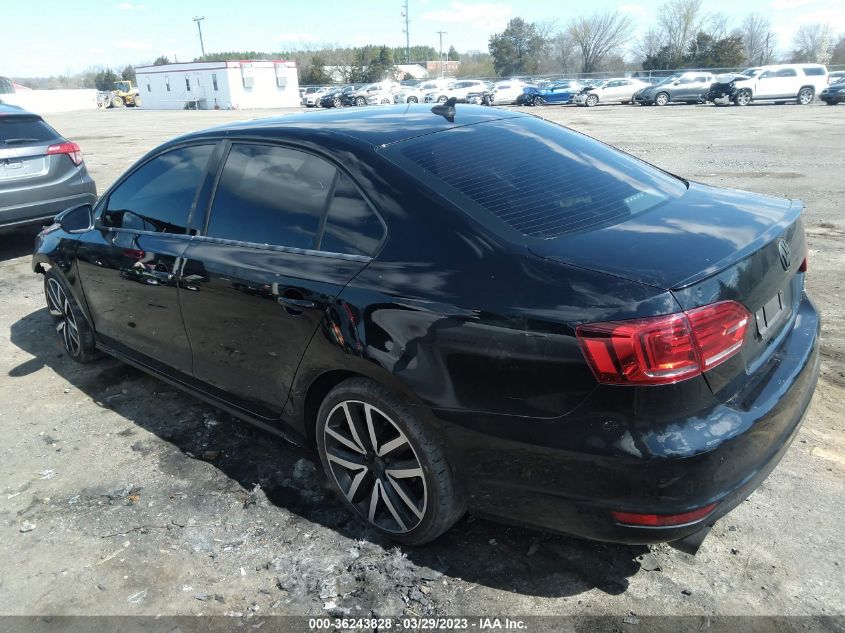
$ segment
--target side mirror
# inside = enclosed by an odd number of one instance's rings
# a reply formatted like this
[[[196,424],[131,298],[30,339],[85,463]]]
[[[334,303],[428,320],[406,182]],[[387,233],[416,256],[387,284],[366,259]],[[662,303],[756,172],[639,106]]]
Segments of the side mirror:
[[[677,86],[681,84],[680,80],[678,80],[674,82],[673,85]]]
[[[93,226],[93,210],[91,205],[86,203],[78,206],[69,208],[62,212],[56,217],[56,221],[61,227],[65,231],[69,233],[81,233],[90,230]]]

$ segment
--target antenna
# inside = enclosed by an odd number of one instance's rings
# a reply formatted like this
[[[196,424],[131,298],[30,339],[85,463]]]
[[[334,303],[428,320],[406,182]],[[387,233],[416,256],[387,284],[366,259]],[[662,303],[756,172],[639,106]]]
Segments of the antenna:
[[[195,21],[197,25],[199,36],[201,48],[203,59],[205,56],[205,52],[202,34],[201,27],[201,21],[205,19],[203,15],[199,17],[194,17],[192,21]]]

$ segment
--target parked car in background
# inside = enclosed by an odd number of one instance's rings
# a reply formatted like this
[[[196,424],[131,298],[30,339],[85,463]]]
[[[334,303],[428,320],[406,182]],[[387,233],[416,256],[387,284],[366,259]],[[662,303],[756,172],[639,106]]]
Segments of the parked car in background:
[[[391,81],[386,81],[382,82],[377,82],[369,84],[357,90],[350,92],[347,96],[347,100],[350,105],[360,106],[367,105],[368,98],[375,95],[388,92],[392,93],[392,89],[395,89],[396,84]]]
[[[845,71],[832,71],[834,72],[829,72],[828,77],[828,83],[831,84],[837,83],[843,79],[845,79]]]
[[[567,104],[572,102],[575,95],[585,86],[577,80],[559,80],[550,83],[542,88],[527,86],[524,90],[522,96],[517,100],[518,106],[523,104],[533,106],[537,106],[549,104]]]
[[[478,105],[492,106],[493,95],[492,90],[493,82],[484,82],[483,84],[472,89],[467,94],[466,99],[466,103]]]
[[[459,104],[448,118],[430,106],[404,104],[243,121],[181,136],[152,150],[115,181],[97,203],[68,210],[38,236],[31,266],[42,275],[51,327],[39,318],[25,327],[58,332],[65,357],[87,363],[104,351],[240,417],[314,449],[341,505],[379,534],[410,545],[429,542],[456,524],[465,510],[595,540],[642,544],[668,541],[693,553],[712,524],[744,501],[775,468],[798,433],[819,375],[819,314],[805,292],[807,246],[800,202],[690,182],[572,130],[522,113]],[[766,498],[773,511],[754,516],[753,530],[779,530],[778,499]]]
[[[591,107],[601,103],[628,103],[632,101],[635,93],[639,90],[648,86],[645,82],[632,78],[612,78],[603,81],[594,86],[585,87],[575,95],[574,102],[579,105]]]
[[[319,107],[321,99],[327,94],[334,91],[337,88],[333,86],[325,86],[316,91],[306,94],[303,100],[303,104],[307,107]]]
[[[425,102],[430,103],[444,103],[450,98],[454,97],[458,103],[466,102],[468,94],[472,92],[476,92],[480,89],[486,88],[486,82],[482,80],[457,80],[452,83],[445,89],[441,87],[426,93]]]
[[[525,89],[531,87],[535,87],[537,85],[518,80],[508,80],[499,82],[493,84],[490,90],[491,94],[490,99],[492,105],[510,105],[515,103],[520,95],[522,95]]]
[[[319,102],[319,106],[324,108],[339,107],[350,104],[345,103],[345,96],[348,95],[361,87],[360,85],[347,85],[345,86],[337,87],[326,93],[322,96]]]
[[[772,101],[779,103],[795,102],[801,105],[809,105],[828,83],[828,76],[826,67],[820,64],[806,64],[792,64],[772,65],[750,68],[737,75],[717,78],[706,94],[706,100],[719,104],[733,103],[737,105],[744,106],[756,101]]]
[[[828,105],[835,105],[844,101],[845,101],[845,77],[842,77],[839,81],[824,88],[819,94],[819,98]]]
[[[312,94],[324,89],[324,86],[308,86],[306,87],[301,87],[300,89],[301,101],[302,105],[306,105],[305,101],[306,97]]]
[[[62,136],[39,116],[14,105],[0,104],[0,230],[10,229],[47,222],[65,208],[81,204],[93,204],[96,199],[96,186],[88,172],[78,145]]]
[[[657,84],[647,86],[637,91],[634,95],[633,103],[645,105],[654,105],[663,106],[673,102],[679,102],[691,104],[703,102],[706,94],[714,80],[714,76],[708,72],[690,71],[669,77]]]
[[[398,83],[385,87],[385,89],[380,91],[369,93],[367,100],[367,105],[389,105],[394,103],[395,99],[395,94],[399,86]]]
[[[425,95],[429,92],[447,88],[449,84],[453,83],[455,79],[447,78],[437,78],[439,79],[427,80],[413,86],[403,86],[394,93],[394,99],[396,103],[416,103],[425,101]]]

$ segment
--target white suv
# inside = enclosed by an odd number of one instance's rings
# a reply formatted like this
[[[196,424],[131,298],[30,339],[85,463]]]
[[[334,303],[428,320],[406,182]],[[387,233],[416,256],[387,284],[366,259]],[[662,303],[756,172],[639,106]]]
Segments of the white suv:
[[[469,93],[477,91],[487,84],[481,80],[459,80],[450,84],[448,88],[440,88],[426,93],[425,102],[435,102],[442,103],[453,97],[459,102],[465,102]]]
[[[769,101],[784,102],[793,100],[802,105],[810,104],[815,97],[828,84],[828,73],[826,67],[821,64],[790,64],[765,66],[748,69],[733,79],[733,101],[738,105],[746,105],[753,101]]]

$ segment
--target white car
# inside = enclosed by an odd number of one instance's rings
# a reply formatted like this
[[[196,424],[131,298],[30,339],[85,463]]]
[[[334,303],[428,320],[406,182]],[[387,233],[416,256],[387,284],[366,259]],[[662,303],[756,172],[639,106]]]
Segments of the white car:
[[[808,104],[828,85],[828,71],[824,65],[807,63],[805,64],[793,64],[771,65],[751,68],[734,77],[733,82],[734,89],[733,100],[738,105],[746,105],[754,101],[773,101],[778,102],[795,101],[803,106]]]
[[[350,102],[354,105],[359,106],[367,105],[369,98],[386,93],[391,93],[391,103],[392,101],[392,93],[396,85],[394,82],[386,81],[372,83],[365,86],[359,90],[354,92],[349,95]]]
[[[394,94],[396,103],[414,103],[423,102],[427,93],[442,90],[446,90],[449,84],[453,83],[454,79],[436,79],[425,81],[413,87],[402,87]]]
[[[381,90],[371,93],[367,97],[367,105],[384,105],[393,104],[395,101],[395,86],[392,86],[385,90]]]
[[[593,86],[585,88],[575,96],[574,101],[578,105],[591,107],[601,103],[628,103],[632,101],[634,93],[651,85],[635,78],[611,78]]]
[[[336,88],[333,86],[328,86],[319,89],[319,90],[306,94],[303,99],[303,104],[307,107],[319,107],[319,104],[322,97],[330,91]]]
[[[453,97],[459,102],[466,102],[467,96],[470,92],[476,92],[481,88],[485,86],[486,82],[479,80],[460,80],[452,82],[446,89],[440,88],[426,93],[425,102],[429,103],[433,102],[442,103]]]
[[[495,83],[491,90],[491,101],[492,105],[503,105],[514,104],[519,96],[523,94],[525,88],[534,85],[518,80],[512,80],[510,81],[504,81]]]

